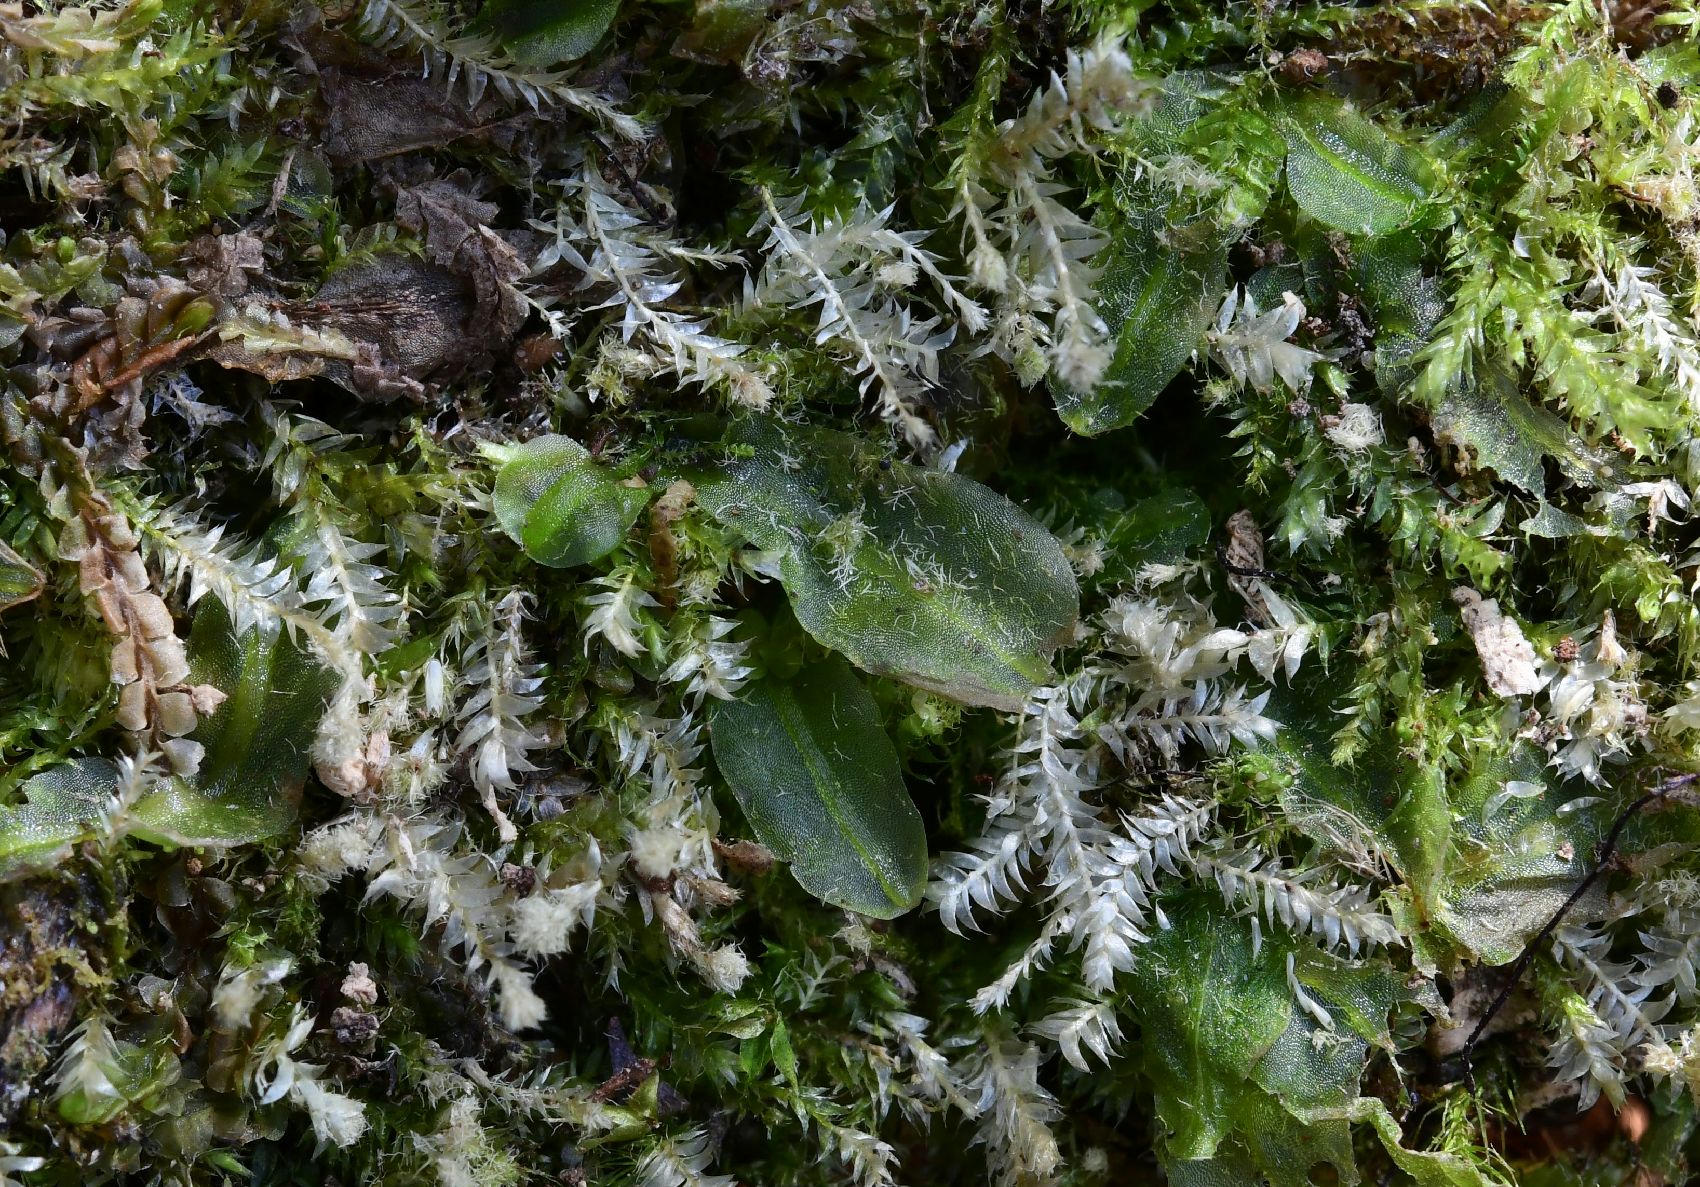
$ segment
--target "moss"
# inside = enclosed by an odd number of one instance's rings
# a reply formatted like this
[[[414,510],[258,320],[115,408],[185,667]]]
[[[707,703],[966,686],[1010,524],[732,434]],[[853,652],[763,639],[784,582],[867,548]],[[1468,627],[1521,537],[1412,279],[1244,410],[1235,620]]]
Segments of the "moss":
[[[412,0],[0,7],[0,363],[0,1183],[943,1184],[1687,1182],[1700,1060],[1696,549],[1700,343],[1694,117],[1700,22],[1691,5],[1125,3]]]

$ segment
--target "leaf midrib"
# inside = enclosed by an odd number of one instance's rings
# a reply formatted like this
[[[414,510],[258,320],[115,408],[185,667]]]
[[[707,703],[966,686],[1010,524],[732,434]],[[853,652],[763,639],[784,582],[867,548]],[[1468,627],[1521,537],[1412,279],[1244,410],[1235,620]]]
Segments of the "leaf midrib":
[[[781,724],[810,775],[810,780],[824,809],[841,835],[845,837],[867,871],[874,877],[889,900],[897,907],[909,906],[907,894],[896,889],[841,809],[836,797],[825,790],[839,785],[830,764],[816,742],[796,698],[774,697],[771,701]]]

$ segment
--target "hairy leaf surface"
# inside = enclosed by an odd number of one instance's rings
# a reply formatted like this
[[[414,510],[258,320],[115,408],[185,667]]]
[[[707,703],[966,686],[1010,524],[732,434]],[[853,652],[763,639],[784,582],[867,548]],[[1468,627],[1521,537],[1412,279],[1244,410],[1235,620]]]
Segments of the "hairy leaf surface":
[[[1079,590],[1063,549],[1044,527],[1001,495],[966,477],[879,458],[850,437],[824,430],[788,430],[784,437],[762,428],[748,435],[748,456],[731,456],[723,465],[691,474],[699,501],[712,515],[776,556],[778,573],[798,619],[813,637],[867,671],[890,676],[969,704],[1017,709],[1031,689],[1051,678],[1049,655],[1069,636],[1079,611]]]

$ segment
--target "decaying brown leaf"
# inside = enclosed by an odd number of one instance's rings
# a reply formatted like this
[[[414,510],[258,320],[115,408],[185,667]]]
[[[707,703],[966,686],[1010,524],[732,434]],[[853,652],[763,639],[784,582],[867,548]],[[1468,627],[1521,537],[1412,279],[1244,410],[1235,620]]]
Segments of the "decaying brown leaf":
[[[420,78],[416,72],[387,69],[373,75],[346,70],[328,69],[321,73],[321,95],[325,103],[324,150],[338,164],[371,161],[450,144],[471,137],[492,139],[500,146],[511,142],[519,129],[532,118],[529,113],[516,115],[493,101],[469,107],[458,90],[450,94],[439,81]]]

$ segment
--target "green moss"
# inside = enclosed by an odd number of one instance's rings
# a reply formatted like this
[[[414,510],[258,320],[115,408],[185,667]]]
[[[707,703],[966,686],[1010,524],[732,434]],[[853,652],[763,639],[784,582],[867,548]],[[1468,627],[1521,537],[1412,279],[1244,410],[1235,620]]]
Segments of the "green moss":
[[[1,10],[0,486],[0,1183],[888,1184],[1582,1183],[1691,1177],[1700,1064],[1700,828],[1684,773],[1700,771],[1694,496],[1700,477],[1700,243],[1695,234],[1700,21],[1690,6],[1541,5],[1027,2],[482,4],[133,3]],[[1531,943],[1524,982],[1491,1006]],[[1584,887],[1608,835],[1618,856]]]

